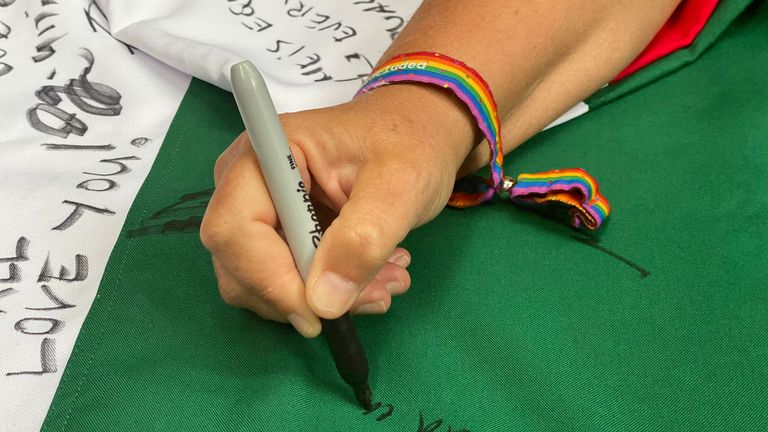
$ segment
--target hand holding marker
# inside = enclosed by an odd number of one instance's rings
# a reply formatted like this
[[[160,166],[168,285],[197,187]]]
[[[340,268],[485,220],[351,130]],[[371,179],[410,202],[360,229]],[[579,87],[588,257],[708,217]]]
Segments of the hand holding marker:
[[[261,75],[252,63],[245,61],[231,67],[231,78],[234,95],[267,185],[271,197],[298,270],[305,282],[322,232],[318,219],[292,155],[274,105]],[[357,400],[366,410],[371,408],[371,391],[367,382],[368,374],[367,360],[348,312],[334,320],[321,320],[324,333],[339,374],[353,389]]]

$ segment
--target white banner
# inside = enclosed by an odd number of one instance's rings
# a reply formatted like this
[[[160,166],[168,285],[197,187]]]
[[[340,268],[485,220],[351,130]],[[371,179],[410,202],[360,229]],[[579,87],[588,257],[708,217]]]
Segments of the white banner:
[[[380,57],[403,28],[421,2],[417,0],[184,0],[98,0],[111,25],[114,36],[179,69],[225,89],[230,89],[229,70],[232,65],[245,59],[252,61],[261,70],[279,113],[333,105],[350,100]]]
[[[40,429],[80,329],[94,299],[108,259],[134,197],[148,173],[189,82],[189,77],[112,38],[104,17],[93,1],[0,0],[0,431],[28,431]]]

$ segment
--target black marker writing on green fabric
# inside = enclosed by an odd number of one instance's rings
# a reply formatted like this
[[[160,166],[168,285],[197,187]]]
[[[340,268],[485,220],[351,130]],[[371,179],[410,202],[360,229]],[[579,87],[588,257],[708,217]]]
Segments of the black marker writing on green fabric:
[[[645,278],[651,274],[648,270],[625,257],[618,254],[599,244],[598,240],[592,237],[581,234],[582,235],[572,235],[571,237],[577,241],[578,241],[620,261],[630,267],[638,271],[641,279]]]
[[[381,402],[377,401],[369,408],[364,411],[363,415],[368,415],[383,410],[379,415],[375,418],[377,422],[381,422],[391,417],[394,412],[394,406],[390,404],[382,404]],[[423,413],[419,412],[419,422],[417,432],[439,432],[444,423],[443,418],[439,418],[428,423],[425,420]],[[454,429],[451,425],[447,425],[447,429],[444,429],[445,432],[472,432],[468,429],[464,428],[458,429]]]
[[[150,235],[176,233],[198,232],[206,209],[214,190],[213,188],[184,194],[174,203],[167,205],[156,211],[146,218],[139,222],[139,226],[125,230],[126,238],[135,238]]]

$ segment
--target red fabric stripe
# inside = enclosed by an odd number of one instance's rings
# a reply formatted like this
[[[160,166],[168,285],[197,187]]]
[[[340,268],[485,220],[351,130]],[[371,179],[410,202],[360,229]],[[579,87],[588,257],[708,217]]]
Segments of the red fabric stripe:
[[[612,80],[612,83],[620,80],[653,62],[675,51],[690,45],[708,21],[720,0],[683,0],[669,19],[646,48],[631,64]]]

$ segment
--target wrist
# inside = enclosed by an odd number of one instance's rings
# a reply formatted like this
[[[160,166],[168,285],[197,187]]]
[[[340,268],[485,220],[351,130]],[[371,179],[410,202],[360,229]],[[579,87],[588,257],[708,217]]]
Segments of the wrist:
[[[420,145],[431,146],[433,151],[449,154],[458,168],[482,137],[475,120],[466,106],[456,96],[446,89],[414,83],[397,83],[399,84],[381,87],[359,96],[349,103],[350,108],[356,112],[368,117],[369,121],[385,121],[392,125],[391,130],[399,134],[407,134],[408,139],[417,141]]]

